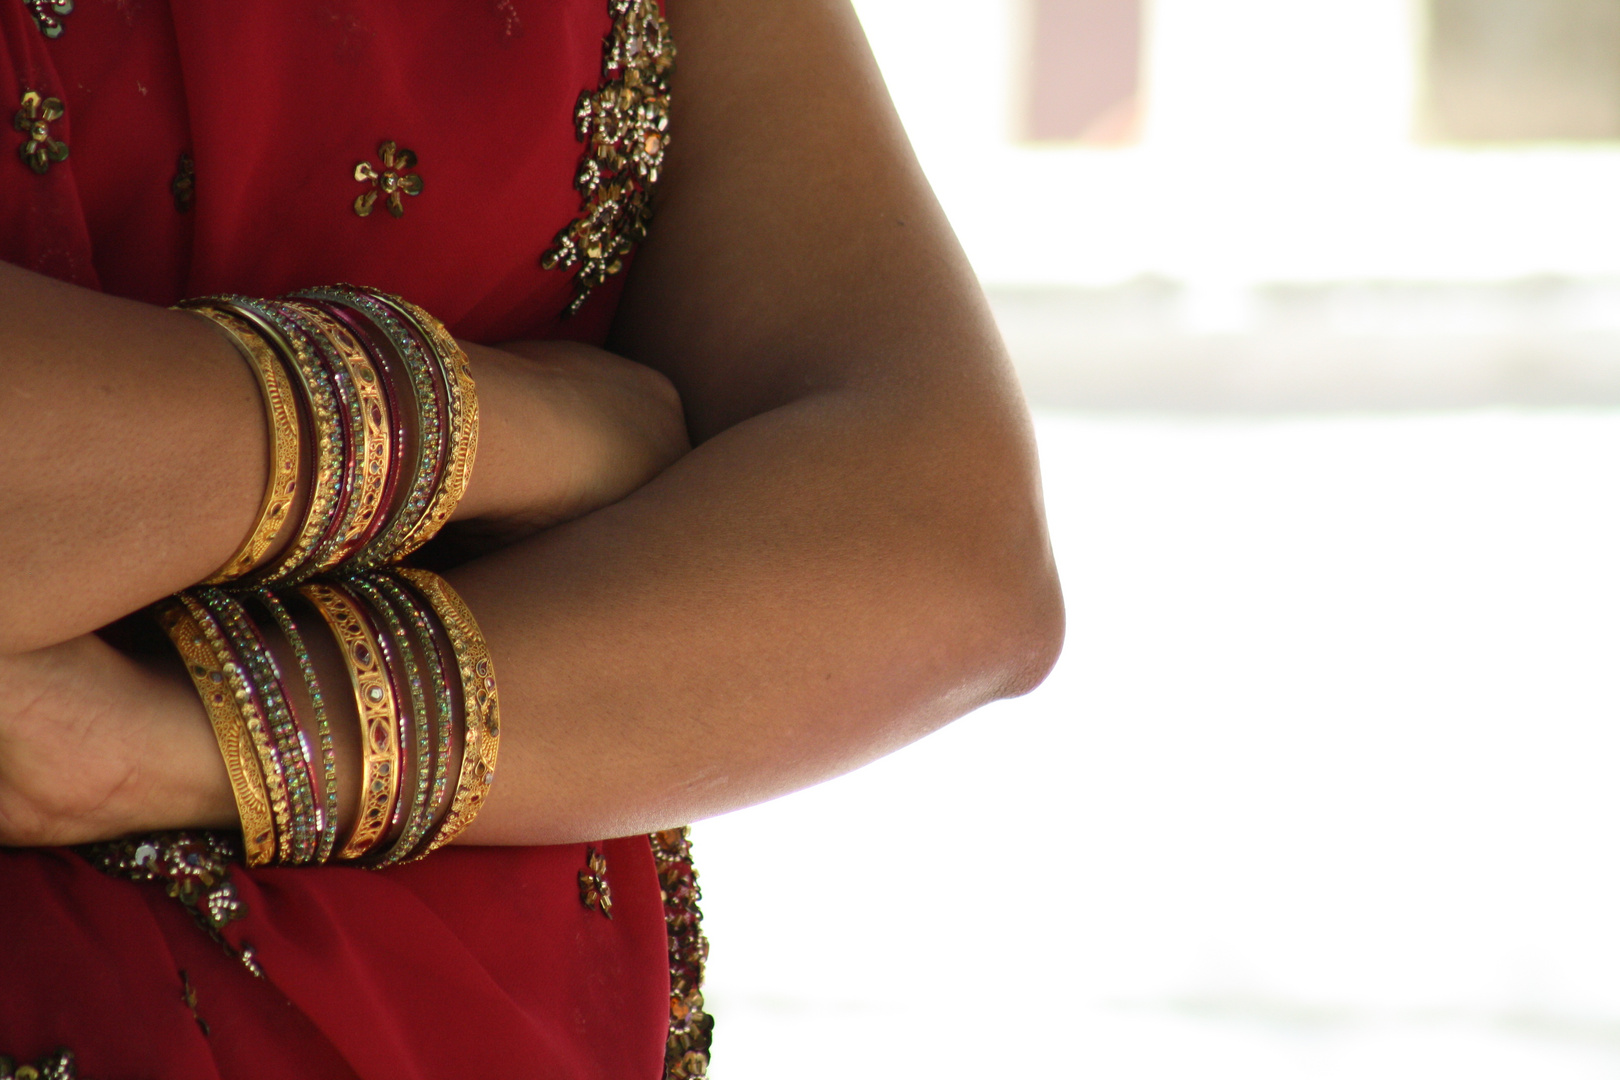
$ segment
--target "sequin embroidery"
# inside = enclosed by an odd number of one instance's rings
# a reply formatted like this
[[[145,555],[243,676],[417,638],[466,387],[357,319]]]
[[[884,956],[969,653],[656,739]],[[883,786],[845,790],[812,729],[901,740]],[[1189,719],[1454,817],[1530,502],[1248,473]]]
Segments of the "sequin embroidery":
[[[580,871],[578,877],[581,903],[586,909],[595,910],[611,920],[612,904],[611,890],[606,879],[607,862],[604,854],[594,847],[587,847],[587,868]]]
[[[70,150],[66,143],[52,137],[49,125],[62,118],[66,112],[62,102],[54,97],[44,97],[36,91],[27,91],[22,95],[20,106],[13,119],[14,128],[25,135],[25,141],[17,148],[22,161],[37,174],[46,174],[52,164],[66,160]]]
[[[66,1049],[59,1049],[30,1064],[18,1064],[11,1058],[0,1055],[0,1080],[89,1080],[79,1077],[75,1058],[72,1052]]]
[[[55,39],[61,36],[64,28],[61,18],[72,13],[74,9],[74,0],[24,0],[40,32],[48,39]]]
[[[192,156],[188,153],[182,152],[178,160],[176,174],[171,182],[171,192],[176,210],[181,213],[187,213],[193,208],[195,197],[195,165]]]
[[[404,210],[402,195],[418,196],[423,191],[422,176],[407,171],[417,167],[417,158],[412,150],[400,148],[391,139],[379,144],[378,153],[382,164],[381,171],[365,160],[357,164],[354,171],[354,180],[367,183],[371,186],[354,200],[353,207],[356,214],[365,217],[371,213],[379,196],[383,196],[388,211],[395,218],[402,217]]]
[[[687,1080],[707,1076],[714,1021],[704,1010],[702,983],[710,945],[701,930],[700,891],[692,861],[688,829],[680,828],[652,834],[650,838],[663,896],[670,955],[670,1023],[666,1046],[665,1080]]]
[[[221,928],[246,916],[246,909],[228,875],[231,864],[242,860],[236,842],[226,833],[186,831],[151,834],[80,847],[79,852],[93,866],[107,875],[135,882],[156,882],[163,886],[167,895],[181,903],[205,931],[235,956],[257,977],[265,977],[250,946],[235,951],[220,935]]]
[[[597,90],[582,92],[575,109],[576,136],[588,145],[574,182],[583,199],[581,213],[559,232],[541,261],[545,269],[577,267],[573,297],[565,313],[576,313],[596,287],[623,269],[623,257],[646,235],[651,216],[651,192],[658,178],[668,144],[669,108],[668,77],[676,52],[657,0],[608,0],[614,24],[604,44],[603,83]]]

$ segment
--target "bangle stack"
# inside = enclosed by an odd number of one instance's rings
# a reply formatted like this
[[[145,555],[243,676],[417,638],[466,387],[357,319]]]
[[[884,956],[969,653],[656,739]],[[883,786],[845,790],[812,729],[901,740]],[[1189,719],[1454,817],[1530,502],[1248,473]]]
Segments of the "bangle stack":
[[[179,651],[204,703],[222,751],[243,825],[247,865],[311,865],[332,861],[380,867],[412,861],[450,842],[469,825],[490,788],[499,747],[499,712],[492,665],[480,631],[464,603],[442,578],[423,570],[389,569],[332,578],[290,589],[244,593],[203,586],[182,593],[159,607],[159,621]],[[361,766],[353,827],[339,840],[339,787],[328,705],[333,700],[319,683],[306,644],[322,634],[342,655],[358,716]]]
[[[420,308],[387,293],[340,284],[269,300],[230,295],[184,301],[179,307],[216,325],[248,362],[261,389],[270,437],[270,476],[257,518],[242,546],[214,575],[156,609],[201,696],[224,759],[243,829],[248,866],[341,863],[378,867],[415,860],[453,840],[470,824],[490,789],[499,747],[498,702],[489,654],[473,616],[447,583],[432,573],[392,566],[428,541],[452,516],[468,484],[478,441],[479,407],[466,356],[444,326]],[[353,700],[359,774],[341,783],[338,749],[352,742],[333,726]],[[310,645],[342,659],[346,689],[322,685]]]
[[[335,285],[273,300],[224,295],[185,301],[180,307],[216,324],[249,362],[263,392],[271,438],[270,478],[257,520],[240,549],[205,584],[217,585],[244,579],[257,587],[296,584],[336,569],[365,570],[396,562],[424,544],[449,520],[466,489],[477,447],[479,414],[467,358],[443,325],[416,306],[387,293]],[[278,555],[260,567],[300,501],[303,509]]]

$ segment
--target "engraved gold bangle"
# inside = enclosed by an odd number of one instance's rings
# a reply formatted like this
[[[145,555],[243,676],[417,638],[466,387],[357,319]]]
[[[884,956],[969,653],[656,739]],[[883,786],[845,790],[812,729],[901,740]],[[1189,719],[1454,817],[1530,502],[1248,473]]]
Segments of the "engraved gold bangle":
[[[376,297],[400,313],[431,345],[447,391],[449,418],[449,461],[432,502],[400,544],[394,558],[401,558],[419,548],[440,531],[454,513],[468,486],[478,446],[480,417],[475,385],[467,356],[442,323],[420,307],[391,294],[375,293]]]
[[[399,568],[396,572],[428,601],[444,630],[456,659],[461,683],[464,724],[464,746],[460,773],[448,815],[417,858],[427,855],[455,839],[475,818],[487,796],[494,778],[500,739],[499,701],[492,661],[484,638],[469,608],[442,577],[421,569]]]
[[[376,292],[342,284],[295,293],[294,298],[309,299],[349,311],[373,329],[366,336],[395,356],[403,376],[400,386],[409,388],[415,411],[416,458],[382,529],[352,558],[350,569],[363,571],[398,559],[408,550],[404,545],[429,514],[454,456],[454,435],[443,364],[433,355],[434,347],[398,309],[382,301]]]
[[[224,333],[252,368],[259,384],[267,416],[270,438],[270,464],[268,481],[257,520],[240,548],[222,567],[202,583],[212,585],[230,581],[250,571],[265,554],[284,525],[297,496],[301,465],[301,436],[299,416],[290,378],[274,351],[247,323],[213,307],[183,307],[179,309],[211,322]]]
[[[227,305],[231,311],[256,328],[294,368],[311,416],[310,439],[314,446],[313,474],[301,526],[279,558],[253,576],[258,584],[278,584],[301,579],[316,572],[308,563],[338,511],[343,492],[345,457],[343,426],[335,390],[330,384],[320,361],[297,336],[278,324],[279,317],[263,303],[246,297],[210,298],[209,303]]]
[[[330,627],[347,664],[358,712],[362,742],[362,770],[359,814],[352,832],[336,857],[346,860],[360,858],[376,845],[389,825],[400,782],[400,750],[396,736],[399,708],[387,672],[383,670],[381,648],[358,607],[347,594],[325,583],[312,583],[299,589]]]
[[[200,696],[223,757],[243,831],[245,856],[249,867],[263,866],[274,858],[276,844],[271,805],[258,754],[249,733],[246,720],[225,674],[225,663],[206,640],[200,626],[184,604],[171,600],[158,609],[159,623],[175,645]]]
[[[360,489],[352,494],[353,502],[347,525],[334,540],[329,555],[323,556],[317,569],[323,570],[338,566],[358,549],[360,541],[372,532],[377,515],[388,509],[381,505],[392,455],[391,414],[380,374],[364,349],[347,328],[330,315],[310,304],[287,300],[284,305],[304,318],[328,343],[332,355],[341,358],[350,375],[359,400],[363,431],[355,473]]]
[[[235,696],[237,707],[244,720],[252,746],[258,757],[259,771],[266,789],[274,831],[276,852],[280,852],[284,839],[292,833],[292,816],[289,794],[267,718],[257,699],[249,674],[226,638],[225,632],[208,609],[189,593],[180,593],[177,597],[183,604],[220,662],[227,683]]]

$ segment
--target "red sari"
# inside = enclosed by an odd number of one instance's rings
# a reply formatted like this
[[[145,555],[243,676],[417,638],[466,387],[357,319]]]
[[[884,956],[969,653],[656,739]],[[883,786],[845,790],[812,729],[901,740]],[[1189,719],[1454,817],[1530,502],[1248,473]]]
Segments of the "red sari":
[[[265,296],[340,280],[383,288],[422,304],[465,339],[605,338],[630,247],[640,237],[665,138],[663,73],[672,52],[655,0],[489,0],[485,2],[98,0],[0,0],[0,105],[17,116],[0,163],[0,258],[78,284],[159,305],[219,291]],[[79,851],[0,850],[0,1053],[25,1062],[70,1049],[79,1074],[99,1080],[293,1076],[400,1080],[458,1075],[618,1078],[701,1075],[709,1031],[698,988],[703,955],[689,858],[680,832],[544,849],[452,849],[394,870],[241,868],[224,837],[170,834]]]

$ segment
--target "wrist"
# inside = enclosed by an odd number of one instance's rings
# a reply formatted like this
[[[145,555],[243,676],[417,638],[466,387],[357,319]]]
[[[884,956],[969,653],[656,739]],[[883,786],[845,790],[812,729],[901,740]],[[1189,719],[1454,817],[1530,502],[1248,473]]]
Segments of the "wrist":
[[[149,750],[141,756],[146,764],[129,812],[131,823],[124,833],[184,828],[239,828],[240,823],[224,761],[206,713],[196,691],[175,657],[151,666],[147,725]]]

